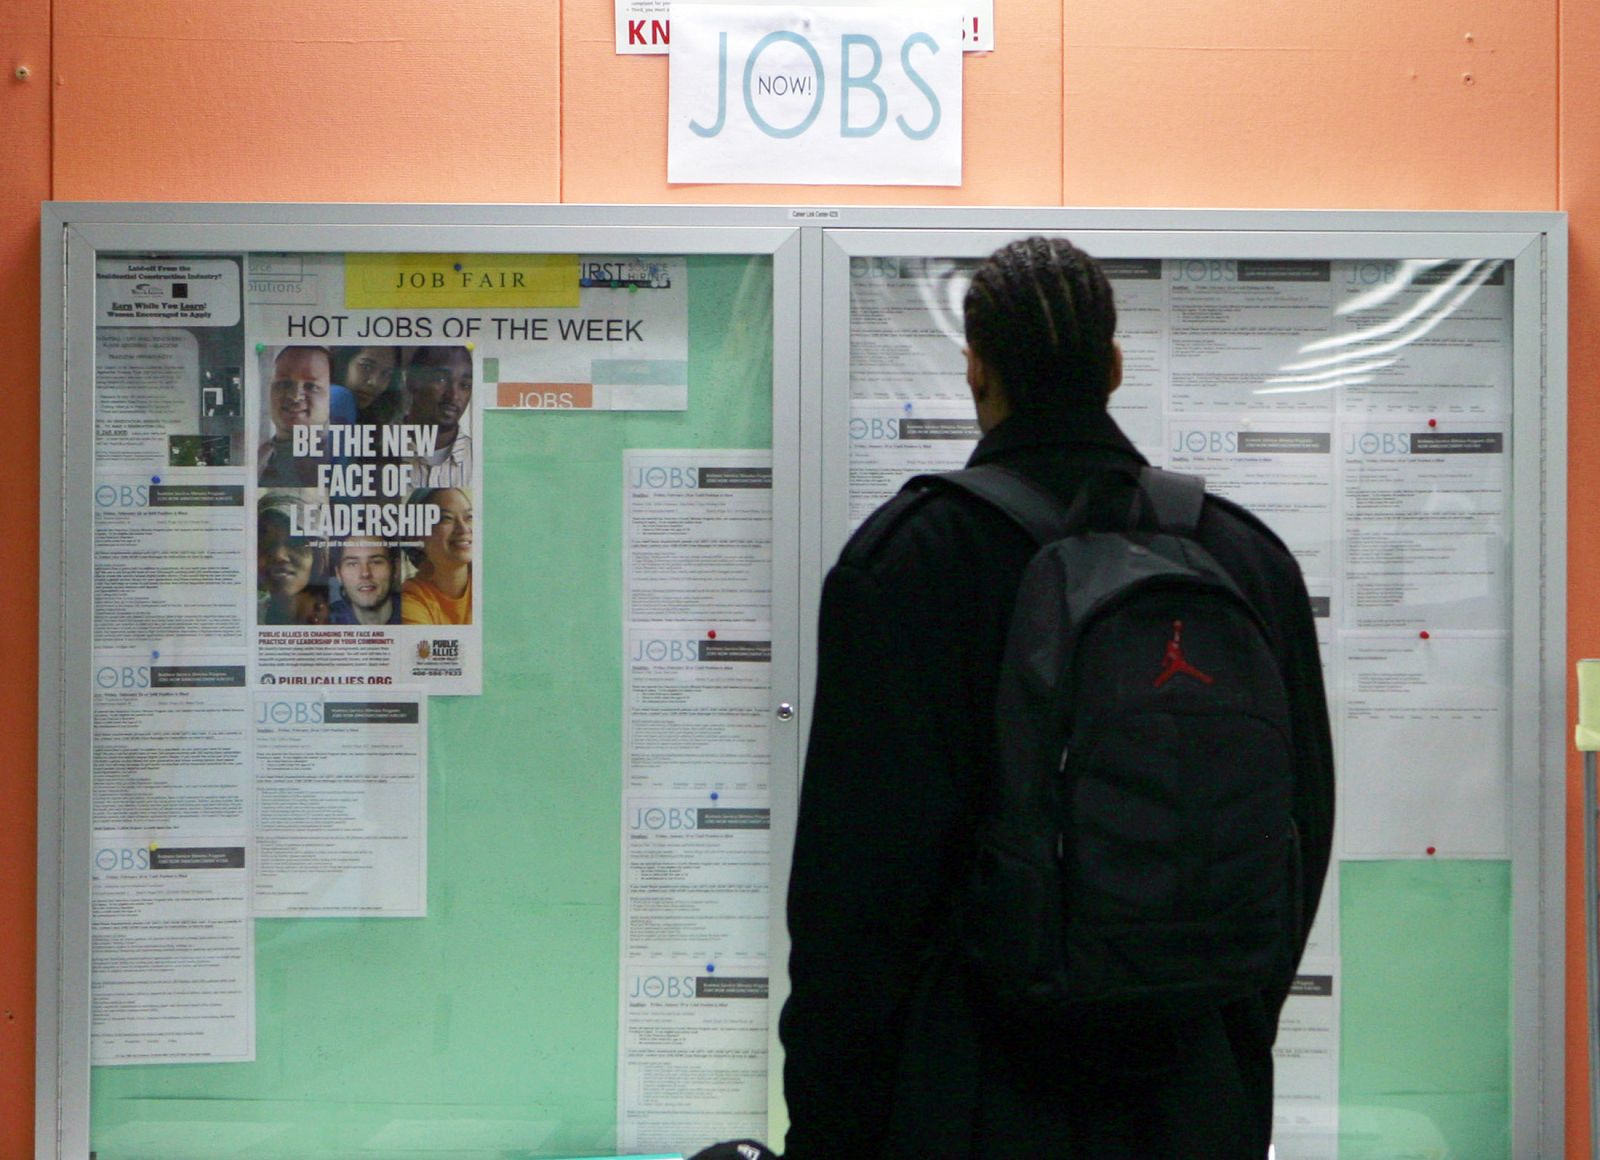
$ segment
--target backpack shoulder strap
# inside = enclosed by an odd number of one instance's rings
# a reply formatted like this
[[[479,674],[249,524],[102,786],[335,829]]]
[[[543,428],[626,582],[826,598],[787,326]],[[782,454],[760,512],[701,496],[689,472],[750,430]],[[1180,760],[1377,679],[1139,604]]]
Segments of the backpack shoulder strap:
[[[983,500],[1006,515],[1041,546],[1063,537],[1070,528],[1071,514],[1052,493],[1018,473],[990,464],[940,474],[916,476],[905,485],[907,489],[916,488],[953,487]]]
[[[1140,486],[1154,512],[1160,531],[1192,538],[1198,524],[1205,498],[1205,483],[1202,477],[1145,466],[1140,473]]]
[[[988,464],[935,475],[918,475],[906,483],[906,490],[928,490],[939,486],[953,487],[981,499],[1003,512],[1041,546],[1061,538],[1080,523],[1084,507],[1084,492],[1069,506],[1063,505],[1055,495],[1023,475],[998,465]],[[1204,480],[1200,477],[1147,466],[1140,470],[1139,486],[1160,531],[1191,538],[1198,525],[1206,493]],[[1138,526],[1137,503],[1128,516],[1128,527]]]

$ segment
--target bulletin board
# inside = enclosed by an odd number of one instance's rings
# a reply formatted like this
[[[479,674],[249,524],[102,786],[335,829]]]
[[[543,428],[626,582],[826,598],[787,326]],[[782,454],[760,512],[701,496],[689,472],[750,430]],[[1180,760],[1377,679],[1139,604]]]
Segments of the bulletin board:
[[[781,1137],[782,907],[808,715],[820,578],[853,526],[908,475],[961,463],[977,435],[960,381],[959,301],[973,261],[1014,237],[1063,232],[1109,264],[1129,374],[1113,412],[1151,461],[1198,473],[1263,516],[1301,558],[1317,608],[1341,775],[1335,867],[1279,1040],[1277,1155],[1329,1159],[1405,1147],[1497,1158],[1561,1153],[1566,221],[1558,215],[761,208],[59,205],[45,206],[43,392],[39,1156],[580,1156],[687,1153],[718,1137]]]

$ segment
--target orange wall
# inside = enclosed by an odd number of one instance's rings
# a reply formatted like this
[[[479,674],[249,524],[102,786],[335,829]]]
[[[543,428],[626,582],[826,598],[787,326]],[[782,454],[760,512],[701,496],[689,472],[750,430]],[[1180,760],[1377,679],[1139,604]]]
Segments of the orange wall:
[[[1265,5],[1234,0],[996,0],[997,52],[965,62],[965,185],[958,189],[666,185],[666,61],[613,54],[611,5],[603,0],[277,0],[140,0],[6,0],[0,7],[0,126],[0,342],[18,367],[37,364],[37,200],[42,199],[892,203],[1569,210],[1572,214],[1572,318],[1600,307],[1600,74],[1590,66],[1600,45],[1600,10],[1551,0],[1313,0]],[[32,1120],[33,833],[13,822],[13,872],[0,883],[0,1160],[26,1155]],[[15,677],[0,688],[0,809],[10,820],[34,817],[35,595],[26,589],[0,597],[0,654]],[[1600,337],[1575,329],[1571,347],[1573,513],[1600,483]],[[31,538],[37,472],[34,393],[21,388],[23,445],[0,459],[0,484],[25,501],[0,511],[0,541]],[[1600,521],[1574,520],[1571,529],[1570,655],[1600,655],[1600,611],[1576,577],[1600,565]],[[1582,1016],[1568,1030],[1568,1156],[1588,1154]],[[1569,998],[1581,1013],[1581,907],[1570,906]],[[1571,862],[1569,899],[1579,900],[1577,861]],[[12,80],[16,63],[32,64],[32,80]],[[1581,852],[1575,806],[1568,849]]]
[[[1066,203],[1201,206],[1549,210],[1557,207],[1556,0],[1412,0],[1323,0],[1270,4],[1207,0],[1067,0],[1066,77]]]
[[[39,487],[38,424],[39,391],[34,387],[39,356],[39,200],[50,197],[50,59],[49,0],[8,0],[0,8],[0,214],[0,346],[12,371],[13,446],[0,459],[0,492],[11,499],[0,507],[0,541],[20,546],[36,542]],[[37,595],[32,584],[18,584],[0,596],[0,652],[7,676],[0,684],[0,813],[8,830],[6,872],[0,874],[0,1132],[0,1158],[24,1157],[31,1145],[33,1112],[35,874],[34,723],[36,719]],[[30,70],[26,80],[15,75],[20,66]]]
[[[1600,48],[1600,11],[1593,5],[1568,3],[1562,6],[1559,66],[1563,80],[1560,96],[1560,208],[1570,213],[1569,329],[1568,658],[1600,657],[1600,587],[1593,578],[1600,573],[1600,524],[1593,497],[1600,492],[1600,333],[1584,323],[1600,312],[1600,77],[1593,65]],[[1585,982],[1582,852],[1583,847],[1581,765],[1574,752],[1568,770],[1567,1007],[1568,1011],[1567,1092],[1570,1156],[1576,1139],[1588,1144],[1586,1027],[1583,1022]]]
[[[555,0],[366,0],[350,3],[158,0],[108,4],[98,0],[54,0],[53,196],[67,200],[472,201],[559,201],[561,8]]]

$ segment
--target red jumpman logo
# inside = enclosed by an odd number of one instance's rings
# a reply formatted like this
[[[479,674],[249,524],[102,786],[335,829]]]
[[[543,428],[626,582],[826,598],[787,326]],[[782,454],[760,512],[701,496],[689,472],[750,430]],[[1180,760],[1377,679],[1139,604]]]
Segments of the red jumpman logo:
[[[1163,669],[1154,681],[1154,687],[1159,688],[1175,676],[1181,674],[1190,676],[1207,685],[1213,683],[1213,678],[1194,667],[1183,657],[1181,645],[1182,621],[1173,621],[1173,637],[1166,646]]]

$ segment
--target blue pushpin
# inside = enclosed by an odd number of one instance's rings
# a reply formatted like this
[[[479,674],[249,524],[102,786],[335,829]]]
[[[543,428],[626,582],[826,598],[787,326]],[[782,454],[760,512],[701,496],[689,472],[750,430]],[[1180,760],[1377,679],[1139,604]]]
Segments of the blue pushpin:
[[[913,412],[913,403],[908,401],[903,406],[904,413],[909,414]]]
[[[458,262],[453,264],[453,268],[456,272],[460,272],[463,268],[461,263]]]
[[[714,973],[716,968],[715,963],[707,963],[706,967],[707,973]]]
[[[151,653],[152,660],[156,660],[160,658],[160,654],[159,650],[152,650],[152,655]]]
[[[155,475],[151,477],[152,484],[160,485],[161,481],[161,477],[159,475]]]
[[[710,798],[713,802],[719,800],[719,793],[715,791],[710,793]]]

